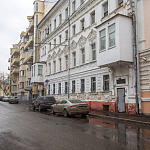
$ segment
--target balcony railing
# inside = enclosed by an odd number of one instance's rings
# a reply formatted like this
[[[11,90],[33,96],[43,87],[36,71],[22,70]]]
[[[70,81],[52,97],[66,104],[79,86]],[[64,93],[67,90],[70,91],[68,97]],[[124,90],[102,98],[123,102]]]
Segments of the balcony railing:
[[[31,52],[24,60],[23,64],[25,65],[26,64],[34,62],[33,61],[33,52]]]
[[[12,56],[15,54],[19,54],[20,53],[20,49],[13,49],[13,51],[11,55]]]
[[[16,74],[19,73],[19,68],[17,68],[13,69],[14,70],[10,73],[12,74]]]
[[[34,32],[34,19],[30,24],[26,30],[25,36],[27,36],[30,31],[31,33]]]
[[[10,62],[10,58],[9,57],[8,62]]]
[[[24,50],[27,51],[28,49],[28,47],[32,47],[33,49],[33,45],[34,37],[33,35],[26,44],[25,43]]]
[[[11,66],[15,65],[19,65],[19,63],[20,59],[18,58],[16,58],[12,61]]]

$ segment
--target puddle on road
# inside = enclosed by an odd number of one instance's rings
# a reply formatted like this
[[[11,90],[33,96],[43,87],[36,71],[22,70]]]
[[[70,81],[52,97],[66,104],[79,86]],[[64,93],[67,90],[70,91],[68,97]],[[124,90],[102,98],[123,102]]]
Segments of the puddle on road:
[[[108,119],[104,119],[92,117],[93,118],[87,117],[88,120],[91,125],[96,127],[96,131],[95,128],[91,128],[86,132],[89,134],[94,134],[98,137],[100,138],[102,137],[108,140],[112,141],[126,145],[128,149],[141,150],[150,150],[150,127],[144,126],[145,125],[141,126],[134,124],[114,121]]]

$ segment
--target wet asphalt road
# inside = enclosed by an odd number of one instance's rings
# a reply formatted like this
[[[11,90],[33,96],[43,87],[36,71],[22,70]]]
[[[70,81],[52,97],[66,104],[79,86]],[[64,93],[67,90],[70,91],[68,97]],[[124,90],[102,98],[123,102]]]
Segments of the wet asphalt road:
[[[30,109],[30,105],[24,103],[14,104],[10,104],[6,102],[0,102],[0,150],[119,150],[132,149],[137,150],[150,149],[150,127],[133,124],[126,123],[122,122],[118,122],[111,120],[102,119],[97,117],[91,117],[83,118],[79,116],[72,118],[73,117],[66,118],[59,114],[53,115],[48,112],[43,112],[33,111]]]

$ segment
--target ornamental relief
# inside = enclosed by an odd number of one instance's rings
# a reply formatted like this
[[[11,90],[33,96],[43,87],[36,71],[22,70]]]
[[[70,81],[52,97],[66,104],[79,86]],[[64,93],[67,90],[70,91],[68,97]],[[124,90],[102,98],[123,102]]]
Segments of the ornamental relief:
[[[60,56],[64,53],[63,52],[60,48],[57,53],[58,57],[62,57]]]
[[[56,52],[54,51],[52,55],[52,57],[54,60],[57,56]]]
[[[47,60],[47,62],[50,62],[52,58],[52,56],[50,55],[48,55]]]
[[[86,40],[86,36],[85,38],[82,34],[81,37],[80,37],[78,42],[81,47],[83,47],[83,46],[86,42],[87,38]]]
[[[77,43],[73,40],[71,44],[71,49],[73,52],[76,47],[77,47]]]
[[[63,50],[65,55],[68,54],[68,47],[66,45]]]
[[[96,31],[92,29],[87,38],[88,38],[89,42],[92,43],[96,42],[96,39],[97,35]]]

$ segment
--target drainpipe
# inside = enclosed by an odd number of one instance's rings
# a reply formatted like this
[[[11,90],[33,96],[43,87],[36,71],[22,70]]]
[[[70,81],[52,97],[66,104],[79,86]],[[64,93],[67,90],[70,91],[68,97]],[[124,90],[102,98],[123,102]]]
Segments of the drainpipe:
[[[139,59],[138,44],[138,23],[137,19],[138,21],[137,16],[137,0],[135,0],[135,14],[133,13],[132,0],[130,0],[130,5],[132,13],[133,19],[133,28],[134,32],[133,30],[134,34],[134,59],[135,75],[135,85],[136,101],[136,112],[137,114],[141,113],[141,95],[140,86],[140,82],[139,67]]]

